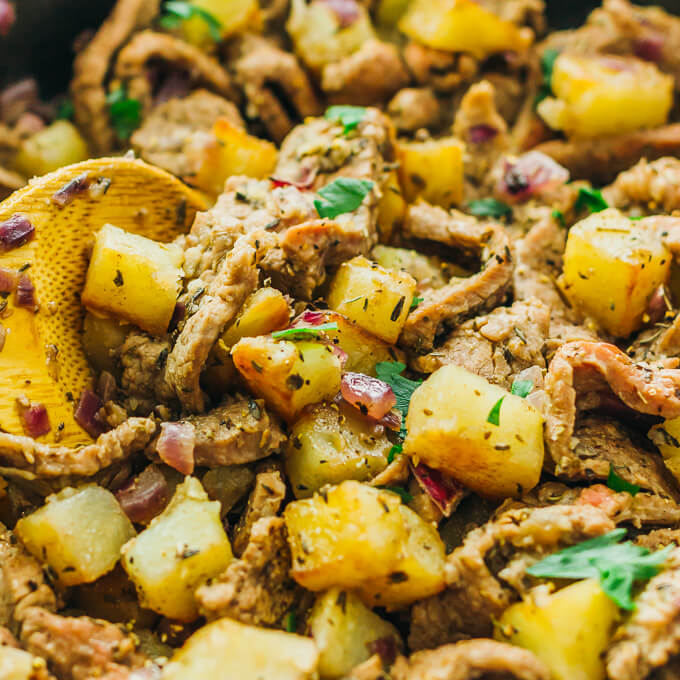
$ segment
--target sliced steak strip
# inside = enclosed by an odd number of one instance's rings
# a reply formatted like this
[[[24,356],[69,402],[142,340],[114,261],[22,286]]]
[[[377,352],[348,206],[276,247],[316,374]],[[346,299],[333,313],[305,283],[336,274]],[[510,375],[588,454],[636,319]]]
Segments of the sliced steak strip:
[[[231,563],[223,574],[211,582],[199,588],[196,594],[201,614],[210,620],[226,616],[248,624],[263,626],[277,626],[299,598],[299,588],[290,576],[291,556],[287,541],[285,523],[282,518],[270,517],[258,520],[253,526],[248,544],[241,558]]]
[[[436,337],[462,320],[479,311],[492,309],[502,300],[511,283],[513,268],[509,238],[501,225],[487,222],[483,223],[456,211],[447,212],[441,208],[420,202],[409,208],[403,228],[404,233],[412,238],[432,240],[480,256],[482,263],[480,272],[468,278],[453,279],[442,288],[428,290],[423,293],[423,300],[408,316],[400,338],[401,343],[419,353],[425,353],[433,348]]]

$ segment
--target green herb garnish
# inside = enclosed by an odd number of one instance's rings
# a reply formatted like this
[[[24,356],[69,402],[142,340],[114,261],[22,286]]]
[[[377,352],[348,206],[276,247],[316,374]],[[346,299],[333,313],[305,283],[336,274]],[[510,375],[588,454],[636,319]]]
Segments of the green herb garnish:
[[[575,205],[576,211],[586,209],[591,213],[595,213],[600,212],[608,208],[608,204],[598,189],[581,187]]]
[[[74,115],[74,107],[73,102],[68,98],[64,98],[59,104],[57,109],[56,118],[58,120],[71,120]]]
[[[536,106],[546,98],[552,95],[552,77],[555,62],[560,53],[558,50],[552,49],[546,49],[541,57],[541,67],[543,78],[533,105]]]
[[[626,492],[634,496],[640,491],[640,486],[628,482],[619,476],[616,472],[614,466],[610,462],[610,467],[606,485],[611,489],[617,492]]]
[[[501,218],[512,214],[512,209],[505,203],[494,198],[486,198],[472,201],[468,205],[468,211],[473,215],[479,217],[484,217]]]
[[[377,488],[396,494],[400,496],[403,503],[407,503],[411,501],[413,497],[407,490],[401,487],[395,486],[378,486]]]
[[[397,455],[403,454],[403,448],[402,444],[394,444],[391,448],[388,453],[387,460],[388,464],[392,463]]]
[[[562,227],[566,227],[566,221],[563,212],[559,210],[556,209],[552,211],[552,217],[557,220]]]
[[[415,309],[424,299],[423,297],[415,296],[414,296],[411,303],[410,310],[411,311]]]
[[[338,326],[336,322],[330,322],[311,327],[304,327],[290,328],[278,331],[272,333],[272,338],[277,339],[281,339],[285,338],[290,339],[303,339],[317,338],[321,332],[325,331],[338,330]]]
[[[498,427],[500,423],[500,410],[505,397],[501,397],[493,406],[489,413],[487,417],[487,422]]]
[[[529,394],[533,388],[533,382],[529,380],[525,380],[515,379],[512,384],[511,389],[511,393],[522,398],[526,398]]]
[[[181,0],[170,0],[164,4],[164,13],[159,22],[162,27],[171,30],[177,28],[182,22],[195,17],[200,19],[206,23],[211,38],[216,42],[220,42],[222,38],[221,32],[222,26],[221,22],[212,14],[208,11],[189,2]]]
[[[290,610],[286,616],[284,622],[285,630],[290,633],[295,633],[297,630],[297,614],[295,610]]]
[[[608,533],[560,551],[545,558],[527,569],[528,573],[534,577],[577,579],[598,578],[603,591],[622,609],[630,611],[634,608],[631,592],[634,582],[650,579],[657,574],[670,553],[676,547],[672,545],[652,554],[647,548],[635,545],[631,542],[619,543],[626,533],[625,529],[619,528]]]
[[[112,124],[119,140],[124,141],[128,139],[141,122],[141,105],[139,101],[135,99],[128,98],[126,88],[122,86],[112,92],[107,97],[107,102],[109,109]]]
[[[357,127],[360,122],[364,119],[366,112],[366,108],[357,106],[330,106],[324,115],[327,120],[336,121],[343,125],[343,134],[346,135]]]
[[[314,205],[320,217],[333,219],[339,215],[356,210],[361,204],[373,187],[373,181],[341,177],[322,188],[317,193],[323,200],[314,200]]]

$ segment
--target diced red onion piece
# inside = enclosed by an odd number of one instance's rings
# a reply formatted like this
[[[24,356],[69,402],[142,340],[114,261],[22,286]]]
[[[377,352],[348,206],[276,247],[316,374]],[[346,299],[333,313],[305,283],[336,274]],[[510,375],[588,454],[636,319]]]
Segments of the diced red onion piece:
[[[147,467],[138,475],[130,480],[115,493],[118,500],[123,510],[132,522],[142,524],[147,524],[164,509],[168,502],[170,495],[169,488],[165,477],[157,466],[152,464]]]
[[[32,403],[25,405],[18,401],[17,405],[23,428],[26,434],[34,438],[47,434],[51,429],[51,427],[46,407],[42,404],[38,403]]]
[[[31,136],[45,128],[45,121],[39,116],[34,113],[27,111],[20,116],[14,128],[14,133],[22,137],[27,136]]]
[[[28,78],[17,82],[0,92],[0,120],[5,123],[12,125],[37,101],[39,92],[37,81],[33,78]],[[0,7],[2,4],[2,0],[0,0]]]
[[[103,404],[97,395],[91,390],[84,390],[82,394],[74,415],[76,422],[89,434],[95,439],[104,432],[105,429],[102,424],[97,415]]]
[[[446,517],[450,516],[455,509],[465,493],[465,489],[451,478],[438,471],[420,463],[413,468],[415,477],[421,487],[428,495],[433,502],[441,511]]]
[[[16,288],[15,302],[17,306],[34,311],[37,309],[37,305],[35,292],[35,288],[28,274],[22,273],[19,277]]]
[[[294,320],[290,327],[293,328],[315,326],[321,325],[326,322],[326,316],[324,312],[312,310],[306,310]]]
[[[392,409],[376,422],[388,429],[395,431],[401,430],[402,416],[401,412],[395,409]]]
[[[380,658],[383,664],[388,667],[392,665],[396,660],[398,651],[395,638],[396,637],[388,635],[377,639],[368,644],[368,650],[372,655],[377,654]]]
[[[468,131],[468,138],[471,143],[476,144],[481,144],[492,140],[497,136],[499,131],[490,125],[481,124],[470,127]]]
[[[35,230],[28,218],[20,213],[16,213],[6,220],[0,223],[0,251],[8,251],[19,247],[30,241],[34,234]]]
[[[303,166],[298,169],[299,177],[294,180],[284,179],[286,178],[270,177],[275,189],[276,188],[291,186],[304,190],[309,189],[313,184],[319,171],[316,167],[308,168]]]
[[[103,402],[106,403],[114,398],[117,388],[115,377],[107,371],[102,371],[99,377],[97,388],[98,395]]]
[[[396,397],[390,385],[376,378],[359,373],[347,372],[342,375],[341,384],[341,394],[346,401],[357,408],[364,414],[378,420],[384,417],[396,404]]]
[[[193,473],[195,462],[194,456],[195,440],[195,432],[192,424],[184,422],[166,422],[161,424],[161,432],[156,444],[156,451],[163,462],[183,474],[188,475]]]
[[[334,354],[340,359],[341,367],[342,369],[345,366],[349,357],[348,353],[341,348],[337,345],[331,344],[331,348]]]
[[[653,293],[647,305],[647,313],[649,317],[648,323],[652,324],[660,322],[664,317],[666,313],[672,309],[672,306],[669,306],[669,297],[664,285],[660,285]]]
[[[13,6],[6,0],[0,0],[0,36],[5,37],[8,35],[16,17]]]
[[[553,190],[569,181],[569,171],[545,154],[537,151],[530,151],[513,160],[505,159],[505,166],[503,175],[497,187],[497,192],[508,201],[517,203],[528,199],[541,193]]]
[[[658,62],[662,59],[664,49],[665,39],[662,35],[651,35],[635,40],[633,48],[635,55],[639,58],[647,61]]]
[[[182,302],[177,302],[174,309],[169,326],[168,331],[171,332],[177,328],[179,324],[184,318],[186,314],[186,305]]]
[[[62,207],[66,206],[72,202],[77,194],[86,190],[89,185],[88,173],[83,173],[68,182],[56,192],[52,195],[50,200],[54,203]]]
[[[350,26],[359,19],[360,15],[359,6],[355,0],[322,0],[323,3],[333,11],[338,21],[341,28],[345,28]]]
[[[14,270],[3,267],[0,267],[0,292],[5,293],[11,293],[16,289],[18,278],[18,272]]]
[[[184,98],[191,92],[191,76],[187,71],[175,69],[171,69],[164,77],[160,76],[159,80],[160,82],[154,98],[154,104],[158,105],[174,98]]]

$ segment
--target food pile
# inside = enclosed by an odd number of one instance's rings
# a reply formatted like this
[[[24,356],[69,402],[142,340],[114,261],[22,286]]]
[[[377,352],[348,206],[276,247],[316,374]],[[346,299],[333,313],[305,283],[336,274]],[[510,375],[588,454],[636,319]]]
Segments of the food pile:
[[[0,477],[0,677],[15,680],[459,680],[490,677],[529,680],[668,680],[680,675],[680,251],[680,18],[621,0],[606,0],[580,28],[549,33],[542,0],[118,0],[107,21],[79,42],[70,94],[45,103],[34,81],[20,81],[0,94]],[[20,5],[0,2],[0,34],[8,32]]]

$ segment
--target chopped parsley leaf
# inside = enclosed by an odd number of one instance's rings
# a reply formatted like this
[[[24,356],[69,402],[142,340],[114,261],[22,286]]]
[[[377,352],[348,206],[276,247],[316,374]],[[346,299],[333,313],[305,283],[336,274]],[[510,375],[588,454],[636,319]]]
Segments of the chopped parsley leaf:
[[[319,190],[318,194],[323,200],[313,200],[319,217],[332,219],[342,214],[354,211],[360,206],[364,199],[372,189],[374,183],[369,180],[362,180],[344,177],[340,177]]]
[[[141,105],[139,101],[135,99],[128,98],[126,88],[122,86],[112,92],[107,97],[107,102],[109,109],[112,124],[117,136],[120,141],[126,141],[141,122]]]
[[[423,297],[415,296],[414,295],[412,302],[411,301],[410,311],[414,310],[424,299]]]
[[[284,622],[285,630],[290,633],[295,633],[297,629],[297,614],[295,610],[290,610],[286,616]]]
[[[487,417],[487,422],[498,427],[500,423],[500,410],[505,397],[503,396],[494,404]]]
[[[321,324],[317,326],[290,328],[278,331],[272,333],[272,338],[277,339],[303,339],[317,338],[322,331],[338,330],[338,324],[335,322],[328,322],[330,323]]]
[[[64,98],[59,104],[57,109],[56,118],[58,120],[71,120],[74,115],[74,107],[73,102],[68,98]]]
[[[342,106],[332,106],[327,109],[325,116],[326,120],[336,121],[343,125],[343,134],[346,135],[351,131],[355,129],[364,118],[366,113],[366,108],[358,106]]]
[[[394,493],[400,496],[403,503],[407,503],[411,501],[413,497],[407,490],[401,487],[397,486],[378,486],[377,488]]]
[[[512,214],[512,209],[505,203],[494,198],[486,198],[472,201],[468,205],[468,211],[473,215],[479,217],[484,217],[501,218]]]
[[[170,0],[164,4],[164,13],[159,22],[162,27],[168,29],[173,29],[178,27],[182,22],[195,17],[200,19],[206,23],[211,39],[216,42],[220,42],[222,38],[221,32],[222,26],[221,22],[210,12],[189,2],[182,0]]]
[[[533,382],[529,380],[525,380],[515,379],[511,387],[511,393],[522,398],[528,396],[533,388]]]
[[[546,98],[552,95],[552,77],[555,62],[560,53],[557,49],[546,49],[541,56],[541,67],[543,79],[534,102],[534,106],[536,106]]]
[[[606,485],[611,489],[617,492],[626,492],[634,496],[640,491],[640,486],[628,482],[619,476],[616,472],[614,466],[610,462],[610,467]]]
[[[388,464],[392,463],[397,455],[403,454],[403,448],[402,444],[394,444],[388,453],[387,460]]]
[[[598,189],[581,187],[575,205],[576,211],[586,209],[591,213],[600,212],[610,207]]]
[[[562,211],[556,209],[552,211],[552,217],[557,220],[562,227],[566,227],[566,223],[564,215]]]

